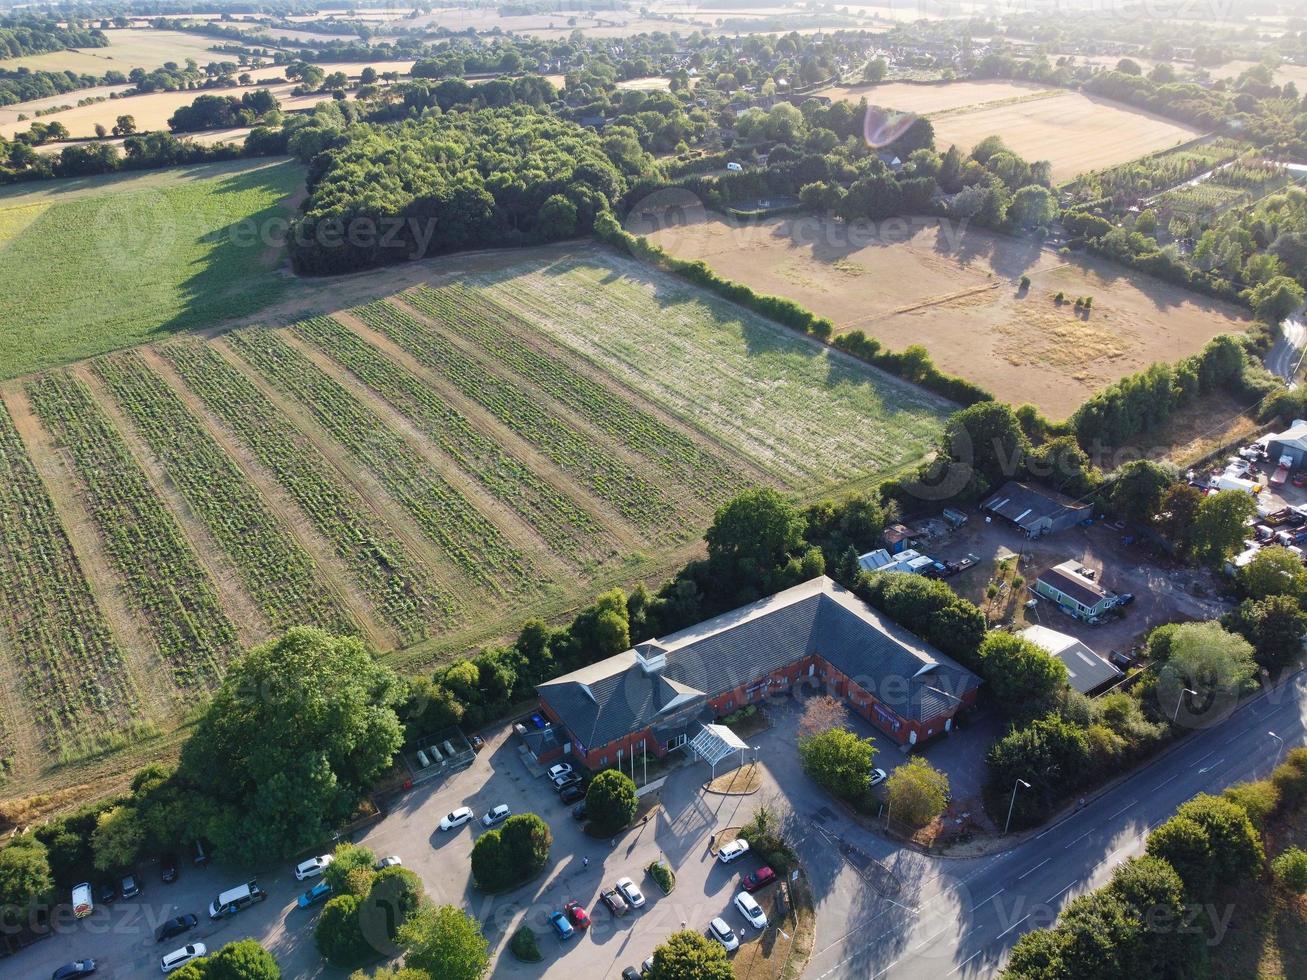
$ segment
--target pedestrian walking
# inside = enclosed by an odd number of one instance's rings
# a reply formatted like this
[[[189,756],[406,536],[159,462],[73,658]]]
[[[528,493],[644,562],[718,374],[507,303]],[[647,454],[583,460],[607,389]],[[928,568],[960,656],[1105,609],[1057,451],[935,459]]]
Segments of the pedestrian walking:
[[[583,858],[583,867],[589,868],[588,867],[589,863],[589,859],[587,855],[586,857]]]

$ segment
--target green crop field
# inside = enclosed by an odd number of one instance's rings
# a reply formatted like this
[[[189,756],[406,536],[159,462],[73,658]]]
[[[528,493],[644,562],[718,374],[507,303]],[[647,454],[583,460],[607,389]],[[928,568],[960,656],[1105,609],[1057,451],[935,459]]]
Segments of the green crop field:
[[[954,406],[916,387],[813,344],[793,332],[635,262],[606,255],[599,261],[584,257],[463,280],[536,325],[538,329],[617,380],[618,384],[694,425],[716,441],[732,447],[788,485],[798,488],[837,484],[900,467],[921,456]]]
[[[529,618],[564,619],[603,588],[659,578],[693,556],[716,507],[747,486],[768,483],[806,498],[887,475],[924,456],[952,405],[708,294],[601,249],[556,249],[443,261],[436,279],[369,277],[360,285],[329,284],[293,296],[334,295],[333,314],[174,338],[28,376],[0,387],[0,526],[17,546],[0,552],[0,586],[9,600],[0,616],[0,778],[12,781],[174,729],[182,705],[213,684],[237,650],[301,622],[365,636],[406,663],[428,662],[512,634]],[[60,208],[96,205],[94,189],[84,187],[62,204],[19,199],[43,211],[10,241],[16,244]],[[189,197],[204,185],[167,180],[148,192]],[[101,338],[108,347],[130,342],[116,332]]]
[[[0,377],[14,376],[147,341],[177,330],[199,327],[253,313],[282,295],[290,283],[276,268],[281,258],[277,250],[232,239],[230,228],[248,218],[260,223],[283,215],[285,199],[303,182],[303,169],[291,163],[269,165],[267,161],[241,161],[239,165],[201,166],[150,174],[49,182],[36,191],[19,186],[0,193],[0,345]]]

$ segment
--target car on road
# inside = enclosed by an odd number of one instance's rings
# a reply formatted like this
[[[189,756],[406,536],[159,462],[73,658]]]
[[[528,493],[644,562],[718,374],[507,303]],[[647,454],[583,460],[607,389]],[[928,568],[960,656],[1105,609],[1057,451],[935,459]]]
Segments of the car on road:
[[[1132,593],[1123,593],[1117,596],[1116,605],[1120,607],[1128,606],[1135,601],[1135,595]]]
[[[377,861],[374,866],[374,870],[379,871],[384,870],[389,867],[402,866],[402,859],[397,855],[390,855]]]
[[[615,888],[632,908],[642,908],[645,903],[645,898],[641,891],[631,878],[623,877],[616,882]]]
[[[160,925],[155,932],[155,942],[159,943],[176,937],[196,927],[199,919],[193,914],[184,914],[169,919]]]
[[[710,922],[709,931],[710,936],[722,945],[728,952],[736,950],[739,945],[739,940],[726,922],[720,917],[716,917]]]
[[[160,877],[162,882],[167,883],[171,883],[176,881],[178,876],[178,863],[175,855],[171,854],[166,854],[160,858]]]
[[[876,768],[871,771],[869,786],[874,787],[886,781],[888,777],[886,771],[880,768]]]
[[[551,766],[547,773],[551,781],[556,779],[561,776],[573,773],[573,768],[570,764],[564,763],[560,763]]]
[[[121,895],[123,899],[130,899],[139,896],[142,890],[139,878],[135,873],[129,873],[122,877],[120,885]]]
[[[569,920],[576,929],[581,930],[587,929],[590,924],[590,918],[588,913],[584,907],[578,902],[573,900],[565,904],[564,911],[568,913]]]
[[[298,897],[297,904],[300,909],[308,908],[325,899],[331,894],[332,889],[330,884],[325,881],[319,881]]]
[[[334,860],[334,855],[326,854],[308,859],[298,864],[295,870],[296,879],[302,881],[320,876],[323,872]]]
[[[759,930],[765,929],[767,925],[767,918],[764,911],[750,893],[742,891],[736,895],[734,902],[735,906],[750,924]]]
[[[574,783],[564,787],[560,791],[560,799],[563,804],[572,804],[584,799],[586,795],[585,789],[578,783]]]
[[[473,812],[470,807],[464,806],[456,809],[448,814],[440,821],[439,828],[443,831],[448,831],[462,826],[472,820],[473,816]]]
[[[624,916],[629,910],[629,905],[621,894],[615,888],[601,891],[601,900],[606,907],[616,916]]]
[[[481,823],[486,827],[492,827],[508,818],[511,814],[510,808],[505,804],[499,804],[482,816]]]
[[[721,847],[717,856],[719,862],[725,864],[733,862],[748,852],[749,848],[747,841],[738,838]]]
[[[164,974],[173,972],[186,964],[207,954],[207,949],[205,945],[199,942],[177,949],[161,958],[161,969]]]
[[[565,913],[561,911],[554,911],[549,918],[550,924],[560,940],[566,940],[572,938],[575,932]]]
[[[554,778],[553,783],[556,790],[560,791],[569,786],[579,784],[582,780],[581,774],[574,772],[570,772]]]
[[[52,973],[52,980],[72,980],[90,975],[96,972],[96,962],[90,958],[72,962],[58,968]]]
[[[769,867],[764,866],[755,871],[743,876],[741,882],[741,887],[747,892],[752,893],[758,891],[774,882],[777,877],[774,871]]]

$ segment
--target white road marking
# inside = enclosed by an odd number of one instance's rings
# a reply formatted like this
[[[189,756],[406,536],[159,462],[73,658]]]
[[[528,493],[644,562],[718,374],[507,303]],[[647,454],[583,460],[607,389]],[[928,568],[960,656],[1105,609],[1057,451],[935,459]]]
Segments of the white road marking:
[[[996,939],[1002,939],[1003,937],[1026,921],[1031,916],[1028,914],[1022,918],[1022,919],[1010,926],[996,937]]]
[[[1000,889],[988,898],[981,902],[973,906],[972,910],[973,912],[986,904],[996,898],[1005,891],[1005,887],[1004,889]]]
[[[1017,880],[1022,880],[1030,874],[1037,870],[1045,864],[1049,863],[1052,858],[1046,858],[1045,860],[1034,866],[1022,874],[1018,876]]]
[[[1074,886],[1077,882],[1072,882],[1047,899],[1046,902],[1052,902]]]

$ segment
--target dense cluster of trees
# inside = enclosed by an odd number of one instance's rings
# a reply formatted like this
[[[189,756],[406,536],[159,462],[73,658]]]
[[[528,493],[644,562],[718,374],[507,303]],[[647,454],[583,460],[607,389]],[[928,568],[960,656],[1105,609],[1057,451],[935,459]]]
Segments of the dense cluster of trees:
[[[168,122],[169,129],[175,133],[196,132],[211,129],[251,126],[280,109],[279,101],[266,89],[255,89],[238,97],[233,96],[203,95],[196,98],[191,105],[178,108]]]
[[[528,880],[540,871],[547,863],[552,842],[552,836],[548,826],[537,814],[513,814],[498,828],[487,831],[477,838],[471,854],[471,868],[473,877],[479,887],[490,892],[502,891]]]
[[[316,925],[314,939],[318,950],[329,963],[344,967],[359,966],[380,955],[394,955],[402,929],[422,910],[426,901],[425,890],[421,880],[413,871],[395,865],[377,871],[377,856],[367,848],[346,843],[336,846],[333,863],[324,872],[323,880],[331,887],[331,897],[325,905]]]
[[[308,181],[309,197],[291,237],[291,258],[298,272],[313,274],[340,272],[462,248],[556,240],[591,231],[596,216],[625,190],[627,176],[609,159],[596,134],[537,110],[521,107],[446,114],[388,127],[352,127],[344,139],[315,160]]]
[[[1292,816],[1307,799],[1307,749],[1293,749],[1269,779],[1232,785],[1220,796],[1201,794],[1179,806],[1175,815],[1148,835],[1145,854],[1119,865],[1106,886],[1070,901],[1053,927],[1028,932],[1014,945],[1002,980],[1074,980],[1089,976],[1192,977],[1208,975],[1210,949],[1223,938],[1213,932],[1218,923],[1188,913],[1195,908],[1248,896],[1247,884],[1266,873],[1264,832],[1272,821]],[[1291,893],[1300,894],[1307,883],[1307,864],[1298,848],[1287,848],[1270,865],[1277,879]]]
[[[76,48],[95,48],[107,46],[108,40],[101,30],[81,28],[74,23],[66,24],[51,16],[27,13],[18,13],[0,17],[0,60]]]

